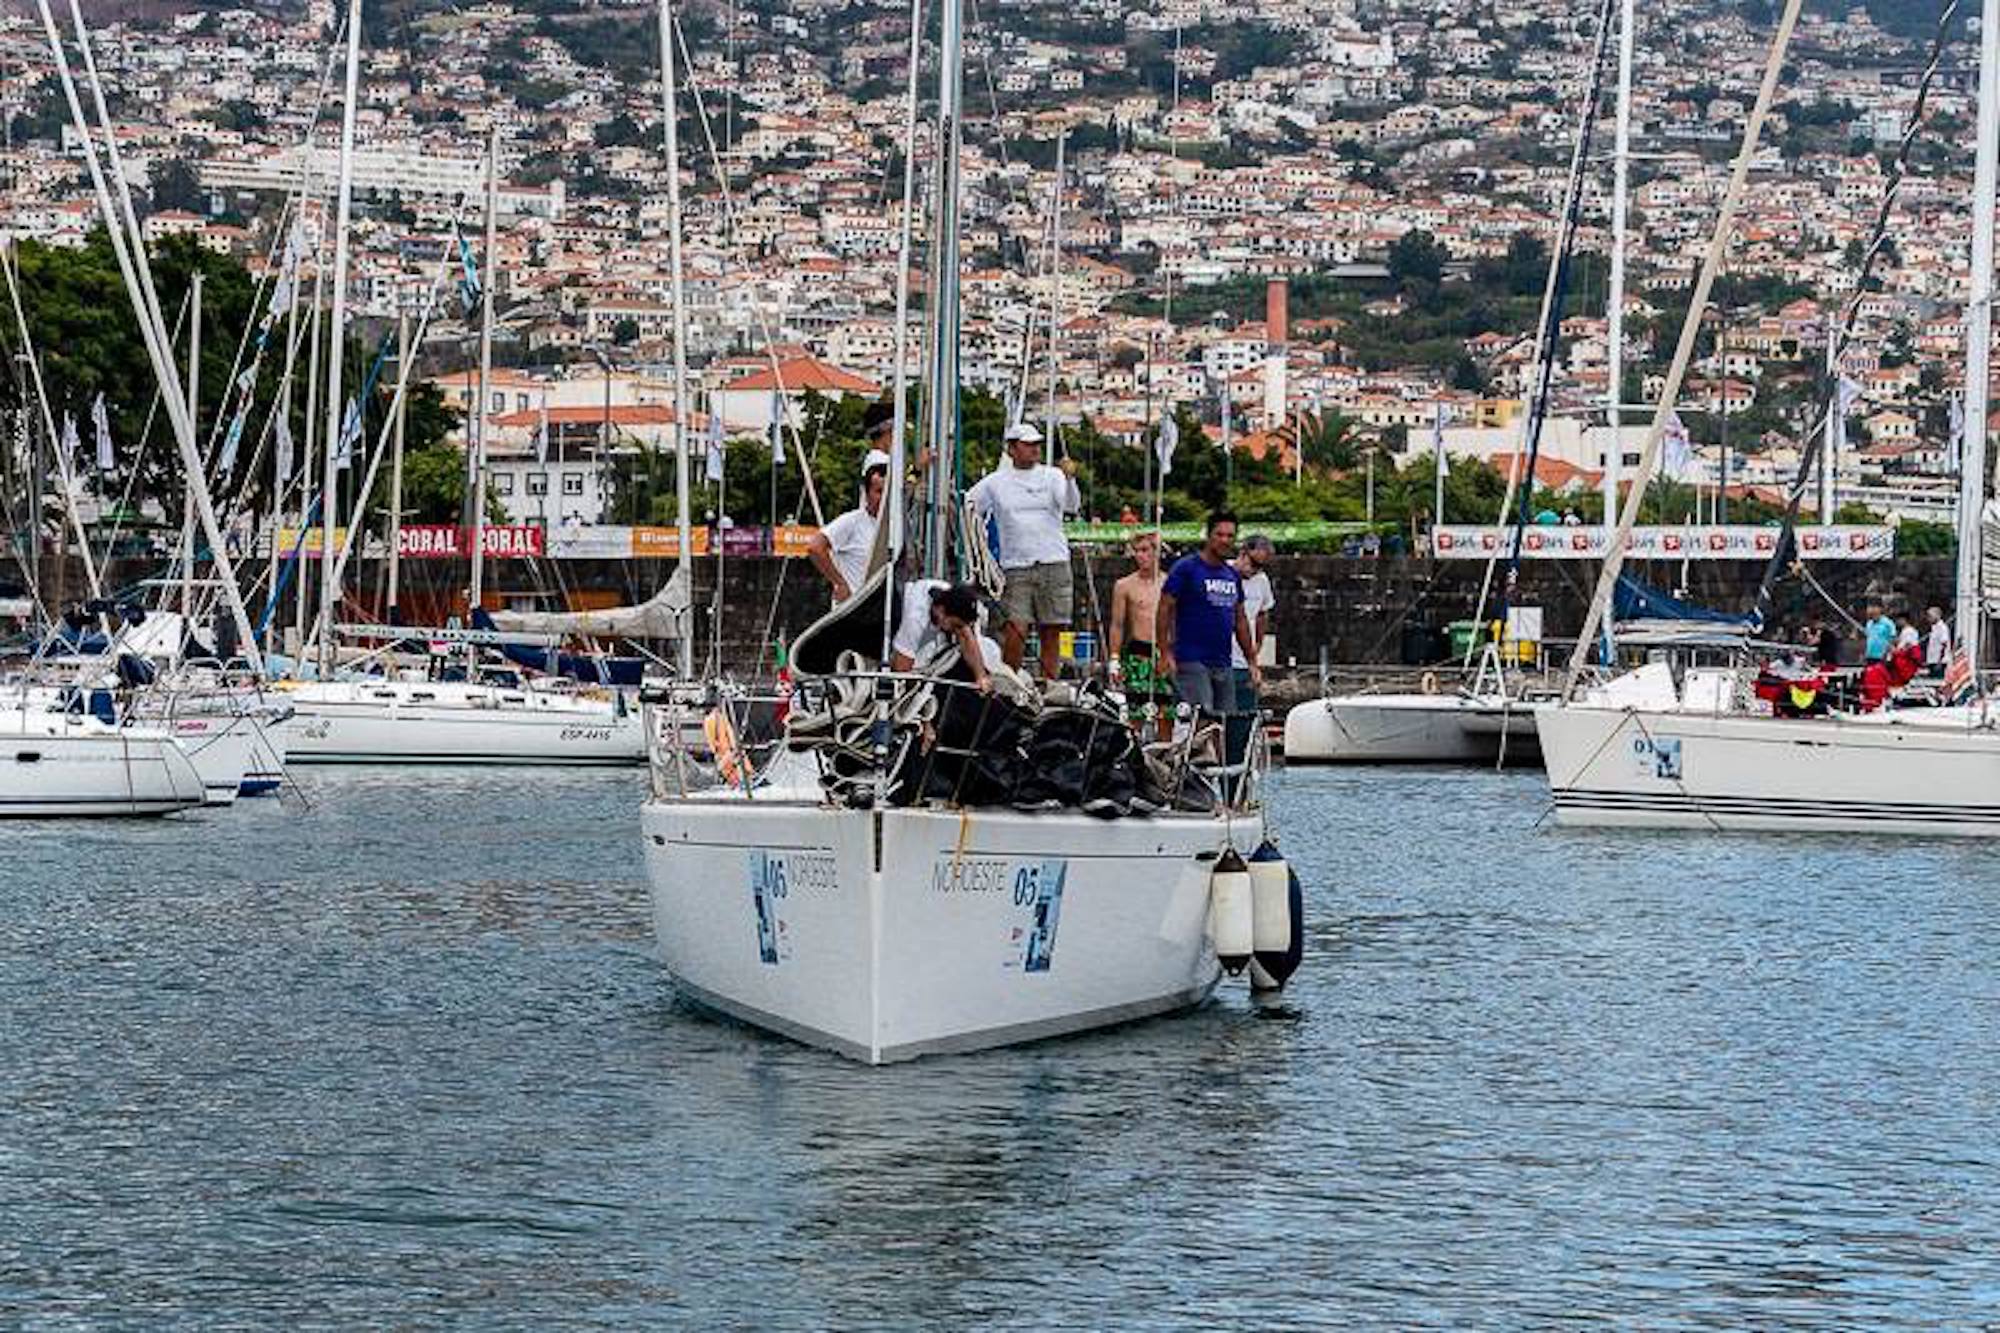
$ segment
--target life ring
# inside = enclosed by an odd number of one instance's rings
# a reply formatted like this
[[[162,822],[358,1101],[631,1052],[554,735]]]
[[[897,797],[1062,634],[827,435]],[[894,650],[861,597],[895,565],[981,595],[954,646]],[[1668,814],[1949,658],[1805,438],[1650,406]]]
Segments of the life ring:
[[[706,714],[703,723],[703,734],[721,776],[731,787],[743,783],[744,773],[734,728],[728,718],[719,707]]]
[[[1426,671],[1421,678],[1420,683],[1421,692],[1426,695],[1436,695],[1439,690],[1439,681],[1435,671]]]

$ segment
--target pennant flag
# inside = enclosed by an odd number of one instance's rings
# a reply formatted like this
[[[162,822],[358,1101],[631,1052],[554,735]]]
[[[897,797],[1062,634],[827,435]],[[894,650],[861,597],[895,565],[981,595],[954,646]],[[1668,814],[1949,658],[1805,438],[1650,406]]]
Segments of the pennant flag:
[[[460,297],[464,315],[470,317],[479,305],[482,293],[480,275],[468,240],[462,232],[459,237],[461,274]]]
[[[336,447],[334,464],[337,470],[346,470],[350,465],[354,448],[361,434],[361,415],[359,401],[351,396],[347,405],[340,436]]]
[[[712,483],[721,483],[725,477],[724,427],[719,413],[710,410],[707,429],[706,480]]]
[[[1435,405],[1432,433],[1432,442],[1435,460],[1435,469],[1438,476],[1449,477],[1450,467],[1447,452],[1444,445],[1444,424],[1445,416],[1443,403]]]
[[[217,462],[218,478],[225,480],[230,476],[236,463],[241,440],[245,428],[248,406],[246,402],[231,419]]]
[[[294,444],[286,416],[280,414],[275,421],[275,463],[274,472],[278,483],[281,487],[289,477],[294,465]]]
[[[99,471],[105,473],[113,471],[116,465],[115,454],[104,396],[100,392],[94,399],[91,413],[96,449],[96,463]]]
[[[546,464],[548,455],[549,435],[549,422],[547,402],[545,395],[541,405],[541,413],[535,441],[537,464]]]
[[[772,411],[769,429],[769,436],[771,448],[771,460],[773,468],[783,468],[785,460],[785,452],[783,430],[783,396],[775,390],[772,396]]]
[[[1159,427],[1156,442],[1156,449],[1160,475],[1163,479],[1171,473],[1172,461],[1179,439],[1179,431],[1177,421],[1170,406]]]
[[[1947,704],[1962,703],[1975,692],[1976,680],[1969,656],[1962,647],[1954,651],[1942,682],[1942,693]]]
[[[64,424],[60,445],[64,470],[67,471],[81,447],[76,422],[73,414],[65,413]]]
[[[1677,411],[1669,414],[1663,438],[1664,448],[1662,463],[1662,475],[1672,481],[1687,481],[1693,470],[1693,458],[1689,434]]]
[[[1949,450],[1950,468],[1954,473],[1960,470],[1964,444],[1966,420],[1962,398],[1955,398],[1950,402],[1949,417]]]

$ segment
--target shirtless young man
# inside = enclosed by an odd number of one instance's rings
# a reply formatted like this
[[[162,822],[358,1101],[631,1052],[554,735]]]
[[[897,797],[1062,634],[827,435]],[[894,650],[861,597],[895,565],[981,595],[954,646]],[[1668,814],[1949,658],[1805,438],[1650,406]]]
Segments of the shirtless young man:
[[[1162,683],[1157,676],[1158,655],[1152,640],[1162,586],[1159,533],[1147,531],[1135,534],[1127,544],[1136,568],[1115,583],[1110,614],[1108,660],[1113,679],[1123,683],[1130,720],[1136,725],[1143,723],[1148,704],[1156,705],[1156,726],[1159,739],[1171,738],[1175,695],[1171,681]]]

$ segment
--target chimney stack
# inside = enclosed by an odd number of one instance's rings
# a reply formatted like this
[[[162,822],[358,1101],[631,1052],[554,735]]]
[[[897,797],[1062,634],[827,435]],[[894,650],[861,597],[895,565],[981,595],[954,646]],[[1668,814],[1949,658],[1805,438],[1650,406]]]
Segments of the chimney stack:
[[[1288,281],[1282,277],[1272,277],[1267,284],[1266,316],[1267,336],[1264,376],[1264,425],[1266,430],[1276,429],[1284,423],[1287,413]]]

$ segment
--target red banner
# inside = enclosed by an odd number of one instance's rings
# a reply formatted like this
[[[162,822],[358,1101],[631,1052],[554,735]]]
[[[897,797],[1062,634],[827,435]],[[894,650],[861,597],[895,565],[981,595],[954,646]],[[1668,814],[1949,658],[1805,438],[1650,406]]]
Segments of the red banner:
[[[469,530],[453,525],[404,525],[399,532],[399,554],[406,559],[466,559],[471,549]],[[483,525],[480,530],[484,554],[489,558],[522,558],[539,557],[545,554],[544,531],[539,525]]]

